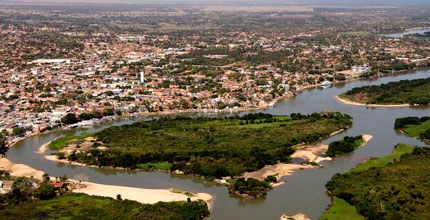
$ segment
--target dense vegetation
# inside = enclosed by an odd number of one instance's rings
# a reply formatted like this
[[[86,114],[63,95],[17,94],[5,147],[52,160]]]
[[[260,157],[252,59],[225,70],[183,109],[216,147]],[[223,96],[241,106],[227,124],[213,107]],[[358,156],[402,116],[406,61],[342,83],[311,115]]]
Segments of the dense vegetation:
[[[0,158],[5,155],[9,148],[7,141],[7,138],[5,134],[1,133],[0,134]]]
[[[367,86],[354,88],[339,97],[345,98],[355,102],[363,103],[368,104],[381,104],[385,105],[394,104],[427,105],[430,103],[430,77],[425,79],[404,80],[397,82],[392,82],[384,84],[377,86]]]
[[[24,219],[149,219],[158,219],[163,220],[168,219],[197,220],[202,219],[209,215],[207,204],[203,201],[187,202],[177,202],[169,203],[161,202],[154,204],[141,204],[137,202],[128,200],[116,200],[111,198],[95,196],[89,196],[85,194],[69,193],[52,199],[42,200],[36,200],[28,201],[17,204],[11,204],[0,210],[1,219],[7,220]]]
[[[352,152],[360,146],[363,142],[363,140],[362,135],[360,135],[355,137],[345,136],[343,140],[336,141],[329,144],[328,151],[327,149],[326,155],[330,157],[333,157]]]
[[[342,174],[336,174],[326,185],[327,189],[335,196],[344,200],[350,204],[356,207],[359,213],[368,219],[428,219],[428,214],[430,211],[430,192],[428,189],[430,186],[430,177],[427,172],[430,168],[430,148],[413,148],[412,153],[404,153],[410,151],[410,147],[398,145],[395,150],[400,146],[401,150],[404,154],[399,158],[393,158],[389,163],[385,158],[383,161],[384,166],[369,167]]]
[[[234,195],[238,195],[242,197],[261,198],[265,197],[267,191],[271,189],[270,185],[270,181],[260,181],[256,179],[250,178],[246,179],[242,178],[238,178],[240,179],[234,180],[234,183],[230,185],[229,189],[229,193]]]
[[[336,112],[326,112],[307,115],[294,113],[289,116],[274,116],[262,113],[224,118],[190,118],[178,115],[175,119],[166,118],[145,122],[140,122],[129,125],[108,128],[93,135],[97,138],[90,150],[73,152],[66,157],[70,160],[93,165],[131,168],[135,168],[162,162],[171,164],[170,171],[180,170],[188,174],[195,174],[210,178],[220,178],[224,176],[237,176],[246,171],[254,171],[263,167],[268,164],[274,164],[278,162],[290,162],[290,156],[294,151],[293,145],[314,142],[328,136],[333,132],[348,128],[351,124],[351,116]],[[100,145],[107,148],[100,150]]]
[[[420,117],[422,118],[414,117],[406,117],[404,118],[400,118],[396,119],[394,127],[402,131],[407,135],[413,137],[417,137],[424,140],[429,141],[430,139],[430,117]]]

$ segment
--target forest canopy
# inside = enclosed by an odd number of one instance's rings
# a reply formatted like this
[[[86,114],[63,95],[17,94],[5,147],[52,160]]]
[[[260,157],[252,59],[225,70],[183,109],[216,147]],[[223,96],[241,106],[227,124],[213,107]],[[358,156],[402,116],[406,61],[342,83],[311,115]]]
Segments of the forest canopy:
[[[209,178],[220,178],[226,176],[237,176],[247,171],[254,171],[260,169],[266,165],[281,162],[290,163],[290,155],[295,151],[293,147],[298,144],[314,142],[329,136],[333,132],[350,127],[352,122],[351,116],[337,112],[326,112],[307,115],[294,113],[289,116],[275,116],[261,113],[222,118],[192,118],[181,116],[174,118],[167,118],[163,117],[152,121],[144,121],[118,127],[111,127],[96,133],[92,136],[97,140],[92,142],[92,147],[86,150],[81,150],[82,140],[77,139],[66,142],[77,145],[77,150],[66,156],[70,160],[92,165],[131,168],[145,167],[149,163],[164,167],[170,167],[171,171],[179,170],[187,174],[195,174]]]

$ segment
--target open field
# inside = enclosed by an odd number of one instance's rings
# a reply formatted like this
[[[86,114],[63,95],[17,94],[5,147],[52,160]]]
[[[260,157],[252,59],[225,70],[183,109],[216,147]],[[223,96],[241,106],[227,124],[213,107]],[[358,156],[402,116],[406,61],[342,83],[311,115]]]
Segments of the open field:
[[[368,160],[363,163],[360,164],[356,167],[346,172],[360,172],[365,171],[373,167],[383,167],[392,162],[400,160],[401,155],[408,153],[412,153],[412,152],[414,148],[411,146],[403,144],[398,144],[395,148],[392,154],[386,156],[381,158],[373,158]]]
[[[352,206],[345,201],[339,198],[333,198],[333,202],[330,208],[325,212],[323,216],[320,217],[320,220],[365,220],[362,216],[358,214],[356,208]]]
[[[405,128],[404,131],[408,136],[417,137],[418,137],[427,130],[430,129],[430,120],[428,120],[418,125],[410,125]]]

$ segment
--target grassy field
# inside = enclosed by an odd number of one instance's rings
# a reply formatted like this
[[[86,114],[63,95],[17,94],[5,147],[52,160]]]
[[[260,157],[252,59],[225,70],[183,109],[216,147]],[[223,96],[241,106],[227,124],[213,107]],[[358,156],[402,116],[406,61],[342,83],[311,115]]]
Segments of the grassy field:
[[[360,172],[365,171],[373,167],[383,167],[390,163],[394,162],[395,161],[399,161],[401,156],[402,155],[406,153],[412,153],[414,147],[404,144],[400,144],[395,147],[395,148],[393,153],[384,157],[380,158],[372,158],[365,162],[360,164],[356,167],[346,172]]]
[[[364,217],[359,214],[354,206],[352,206],[349,204],[344,200],[335,197],[331,206],[324,214],[324,215],[319,218],[321,220],[364,220]]]
[[[95,196],[89,196],[85,194],[70,193],[47,200],[40,200],[30,201],[14,205],[7,205],[4,209],[0,209],[0,219],[4,220],[29,219],[59,219],[63,220],[80,219],[102,219],[106,220],[125,219],[160,220],[170,219],[181,220],[195,219],[199,220],[209,215],[207,204],[203,201],[189,202],[157,203],[152,205],[146,204],[141,204],[137,202],[128,200],[116,200],[111,198]]]
[[[139,164],[138,163],[137,168],[147,170],[155,169],[153,170],[163,170],[167,171],[170,170],[171,166],[171,164],[170,163],[160,162],[158,163],[151,163]]]
[[[93,146],[104,146],[107,150],[99,150],[94,147],[87,152],[69,154],[67,159],[93,165],[148,169],[154,167],[161,169],[180,170],[188,174],[196,174],[206,177],[220,178],[224,176],[237,176],[246,171],[253,171],[261,168],[268,164],[274,164],[278,162],[290,162],[290,156],[294,151],[293,145],[318,141],[336,131],[348,128],[352,122],[350,116],[339,113],[315,113],[310,115],[293,114],[289,116],[275,116],[264,114],[251,114],[240,117],[224,118],[197,118],[193,119],[180,117],[175,119],[165,118],[156,121],[140,122],[130,125],[108,128],[92,135],[97,139]],[[65,143],[62,139],[59,143]],[[70,141],[67,137],[65,140]]]
[[[85,133],[78,136],[65,136],[54,140],[50,143],[48,144],[48,148],[51,150],[59,150],[67,146],[68,142],[72,140],[80,140],[84,139],[93,135],[93,133]]]
[[[427,130],[430,129],[430,120],[429,120],[417,125],[408,125],[404,130],[405,133],[409,136],[414,137],[418,137]]]

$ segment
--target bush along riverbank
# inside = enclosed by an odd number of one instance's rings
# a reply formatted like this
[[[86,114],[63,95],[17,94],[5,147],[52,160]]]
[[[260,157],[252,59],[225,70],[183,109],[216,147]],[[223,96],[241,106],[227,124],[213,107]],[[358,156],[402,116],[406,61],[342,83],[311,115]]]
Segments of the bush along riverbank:
[[[386,84],[369,86],[358,87],[339,95],[338,98],[347,102],[350,102],[350,104],[354,104],[354,103],[372,106],[372,105],[387,106],[394,105],[392,106],[405,105],[429,105],[430,101],[430,78],[424,78],[426,79],[404,80],[396,82],[391,82]]]
[[[347,136],[342,139],[344,140],[341,140],[330,143],[328,149],[326,153],[326,156],[330,157],[334,157],[342,155],[348,153],[352,152],[362,146],[366,144],[372,137],[369,135],[360,135],[358,136],[353,137]]]

